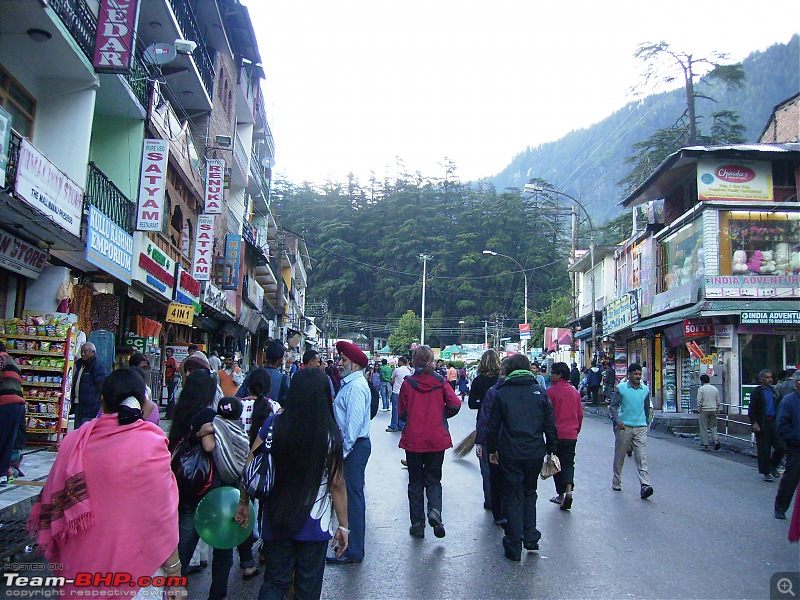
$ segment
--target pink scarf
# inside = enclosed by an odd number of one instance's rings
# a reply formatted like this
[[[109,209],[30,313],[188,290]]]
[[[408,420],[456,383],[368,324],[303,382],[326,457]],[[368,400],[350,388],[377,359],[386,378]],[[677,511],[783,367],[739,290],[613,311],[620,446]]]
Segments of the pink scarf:
[[[50,562],[64,565],[65,569],[55,573],[69,579],[77,572],[103,573],[120,572],[130,573],[135,578],[152,575],[172,553],[178,543],[177,488],[171,468],[166,436],[157,426],[141,420],[121,427],[115,414],[108,414],[87,423],[64,439],[45,486],[28,519],[28,528],[34,534],[41,549]],[[139,588],[126,585],[115,589],[116,594],[135,596]],[[72,588],[64,588],[68,597]]]
[[[800,542],[800,486],[799,484],[796,493],[793,511],[789,531],[788,538],[790,542]]]

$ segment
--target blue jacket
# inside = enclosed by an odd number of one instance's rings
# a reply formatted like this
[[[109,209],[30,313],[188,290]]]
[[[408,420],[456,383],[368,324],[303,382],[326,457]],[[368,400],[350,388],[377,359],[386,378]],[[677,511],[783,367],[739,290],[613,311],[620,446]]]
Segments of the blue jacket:
[[[73,402],[77,402],[76,413],[79,417],[86,417],[93,418],[97,416],[101,405],[101,388],[107,373],[106,366],[95,356],[86,362],[81,358],[75,362],[71,395]],[[75,398],[75,392],[78,387],[78,377],[83,367],[83,371],[78,391],[79,397]]]
[[[800,394],[796,391],[783,398],[780,403],[778,409],[776,423],[776,430],[786,445],[800,450]]]

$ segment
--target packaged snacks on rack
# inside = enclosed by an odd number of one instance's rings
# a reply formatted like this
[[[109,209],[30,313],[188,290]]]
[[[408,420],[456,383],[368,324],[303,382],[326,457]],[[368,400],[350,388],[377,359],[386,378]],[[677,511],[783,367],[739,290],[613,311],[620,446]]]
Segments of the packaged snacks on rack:
[[[40,350],[46,352],[50,352],[51,350],[51,342],[47,341],[44,341],[40,342]]]
[[[52,352],[56,352],[63,353],[65,348],[65,344],[63,343],[52,342],[50,345],[50,351]]]

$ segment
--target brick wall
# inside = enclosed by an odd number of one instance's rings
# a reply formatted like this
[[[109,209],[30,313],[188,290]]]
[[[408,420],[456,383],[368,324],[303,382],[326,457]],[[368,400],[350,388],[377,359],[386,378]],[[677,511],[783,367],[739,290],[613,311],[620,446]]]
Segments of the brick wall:
[[[759,142],[764,143],[783,143],[800,142],[800,97],[799,95],[778,108],[771,117],[767,127]]]

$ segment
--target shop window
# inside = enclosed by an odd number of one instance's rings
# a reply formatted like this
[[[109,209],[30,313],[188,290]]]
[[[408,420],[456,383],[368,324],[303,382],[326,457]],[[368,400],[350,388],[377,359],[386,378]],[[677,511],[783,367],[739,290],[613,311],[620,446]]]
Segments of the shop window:
[[[774,375],[783,369],[784,347],[784,337],[777,335],[762,335],[744,334],[739,336],[741,352],[741,385],[759,385],[758,374],[763,369],[771,370]]]
[[[784,212],[732,211],[720,211],[720,275],[761,275],[770,276],[800,274],[800,213]]]
[[[24,137],[30,138],[32,134],[36,103],[34,98],[6,71],[0,66],[0,105],[12,115],[12,128]]]
[[[704,271],[704,255],[702,241],[702,224],[700,219],[696,219],[664,239],[661,243],[663,258],[661,266],[662,283],[661,290],[667,290],[678,286],[690,284],[696,277],[701,276]]]
[[[793,161],[776,161],[772,163],[773,185],[776,187],[785,187],[796,188],[795,165]]]

